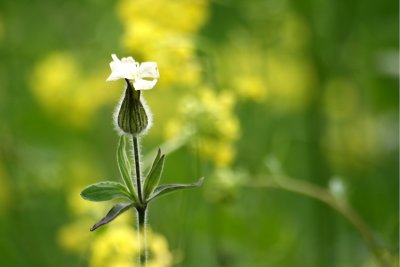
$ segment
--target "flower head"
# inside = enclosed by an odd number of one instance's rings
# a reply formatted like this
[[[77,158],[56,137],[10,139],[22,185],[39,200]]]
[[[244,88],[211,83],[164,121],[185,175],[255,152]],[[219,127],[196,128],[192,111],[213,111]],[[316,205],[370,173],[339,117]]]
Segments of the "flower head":
[[[156,62],[144,62],[140,64],[131,57],[119,59],[115,54],[112,54],[113,61],[109,64],[112,72],[106,81],[112,81],[120,79],[127,79],[131,81],[135,90],[148,90],[153,88],[157,82],[158,77],[159,79],[159,74]]]

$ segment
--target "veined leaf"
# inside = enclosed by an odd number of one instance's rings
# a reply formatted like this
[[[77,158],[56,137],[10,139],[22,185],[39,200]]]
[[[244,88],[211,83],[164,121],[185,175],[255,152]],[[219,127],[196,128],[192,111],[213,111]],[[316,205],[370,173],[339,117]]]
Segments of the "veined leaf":
[[[106,201],[118,198],[122,198],[126,199],[131,200],[131,196],[125,186],[121,184],[116,182],[109,181],[107,182],[102,182],[90,185],[84,189],[81,193],[82,198],[91,201],[99,202],[100,201]]]
[[[149,172],[150,173],[146,176],[148,177],[152,171],[153,171],[161,156],[161,149],[159,148],[155,159],[154,160]]]
[[[152,167],[145,181],[144,187],[144,191],[145,199],[152,194],[155,189],[158,185],[160,180],[163,168],[165,158],[165,154],[160,157],[161,151],[159,150]]]
[[[114,205],[104,218],[102,219],[91,228],[90,231],[94,231],[95,230],[101,226],[106,224],[110,222],[120,215],[121,214],[130,208],[134,206],[133,205],[132,203],[119,203],[115,205]]]
[[[117,159],[119,170],[124,181],[128,189],[132,196],[134,201],[137,203],[139,203],[136,191],[135,190],[131,177],[131,168],[129,159],[126,152],[126,138],[122,135],[119,140],[117,151]]]
[[[148,197],[147,202],[149,202],[153,199],[157,197],[159,197],[168,193],[173,192],[178,190],[190,188],[197,187],[201,186],[204,180],[204,177],[202,177],[196,182],[189,184],[168,184],[157,187],[152,194]]]

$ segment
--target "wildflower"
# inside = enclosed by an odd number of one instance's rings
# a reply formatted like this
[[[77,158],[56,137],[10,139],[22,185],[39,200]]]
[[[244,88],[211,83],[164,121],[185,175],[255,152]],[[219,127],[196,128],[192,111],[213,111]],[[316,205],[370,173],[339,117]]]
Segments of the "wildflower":
[[[109,64],[112,71],[111,75],[108,77],[107,81],[112,81],[120,79],[127,79],[131,81],[135,90],[148,90],[153,88],[157,82],[159,74],[156,62],[144,62],[140,64],[131,57],[119,59],[115,54],[112,54],[113,61]],[[153,80],[145,80],[149,78]]]
[[[159,73],[156,62],[144,62],[140,64],[131,57],[119,59],[115,54],[112,54],[113,61],[110,64],[112,72],[106,81],[112,81],[120,79],[125,79],[127,85],[123,99],[118,108],[115,117],[117,128],[121,130],[123,133],[137,135],[144,132],[150,128],[151,124],[151,114],[144,101],[143,96],[141,96],[141,90],[148,90],[154,87],[159,77]],[[145,80],[149,78],[153,80]]]

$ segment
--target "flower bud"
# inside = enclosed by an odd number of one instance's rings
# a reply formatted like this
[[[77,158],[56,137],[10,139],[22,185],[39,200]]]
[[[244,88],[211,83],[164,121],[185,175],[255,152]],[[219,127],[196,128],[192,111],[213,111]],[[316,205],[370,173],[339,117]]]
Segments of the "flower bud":
[[[117,112],[117,116],[116,120],[118,128],[123,132],[127,134],[138,135],[143,132],[147,130],[150,126],[150,118],[149,120],[150,112],[146,108],[141,97],[141,91],[136,91],[132,86],[128,80],[126,80],[127,84],[124,97],[120,106]]]

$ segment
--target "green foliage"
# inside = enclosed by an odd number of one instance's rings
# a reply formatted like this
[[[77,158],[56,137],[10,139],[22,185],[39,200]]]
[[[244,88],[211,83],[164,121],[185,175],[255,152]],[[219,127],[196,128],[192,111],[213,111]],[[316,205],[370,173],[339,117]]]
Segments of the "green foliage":
[[[161,156],[161,150],[159,149],[156,157],[153,163],[149,173],[146,179],[145,178],[144,191],[144,197],[147,201],[149,195],[150,196],[153,192],[154,190],[158,185],[159,184],[163,168],[165,158],[165,154]]]
[[[108,181],[106,182],[102,182],[90,185],[84,189],[81,193],[82,198],[87,200],[96,202],[105,201],[122,198],[127,200],[131,200],[131,196],[125,186],[116,182]]]
[[[118,216],[132,207],[133,207],[133,204],[131,203],[119,203],[115,205],[111,208],[111,209],[106,215],[106,216],[102,219],[91,228],[90,231],[93,231],[102,226],[112,221]]]
[[[133,186],[133,179],[130,161],[126,151],[126,145],[127,141],[125,136],[120,136],[117,149],[117,159],[119,170],[126,185],[116,182],[110,181],[102,182],[90,185],[81,192],[81,197],[87,200],[96,202],[113,200],[116,199],[123,199],[128,202],[119,203],[112,208],[103,219],[94,225],[91,229],[92,232],[103,225],[109,223],[125,211],[133,207],[139,210],[147,207],[151,200],[162,195],[184,189],[196,187],[200,186],[203,182],[204,178],[199,179],[198,181],[190,184],[170,184],[158,186],[161,178],[165,159],[165,155],[161,155],[161,150],[159,149],[145,181],[141,194],[144,198],[142,202],[138,199],[136,191],[140,188]]]
[[[190,188],[197,187],[201,186],[204,180],[204,177],[202,177],[196,182],[189,184],[168,184],[157,187],[152,194],[148,197],[147,201],[149,202],[154,199],[154,198],[159,197],[168,193],[174,192],[179,190],[186,189]]]
[[[156,90],[144,93],[152,109],[156,126],[146,137],[142,151],[145,157],[163,141],[162,150],[168,157],[160,184],[174,183],[174,177],[184,177],[178,182],[191,183],[189,177],[208,177],[202,189],[183,193],[152,205],[149,218],[153,231],[164,234],[172,251],[177,251],[176,266],[288,267],[297,266],[317,267],[376,266],[366,246],[352,225],[336,212],[312,199],[281,190],[261,188],[257,183],[248,188],[241,185],[254,180],[276,176],[261,163],[269,157],[280,163],[280,173],[327,189],[332,178],[339,177],[345,187],[345,202],[355,209],[372,231],[385,251],[398,257],[399,218],[398,69],[398,1],[297,1],[293,0],[209,1],[204,22],[197,33],[185,31],[193,24],[177,15],[199,17],[192,8],[183,13],[166,7],[170,2],[174,7],[186,3],[205,3],[201,1],[154,1],[151,7],[136,4],[143,1],[59,1],[44,0],[40,1],[0,1],[0,11],[0,170],[0,266],[15,267],[23,266],[44,267],[96,266],[91,263],[93,240],[105,233],[88,234],[94,215],[100,220],[116,202],[95,202],[102,215],[78,195],[83,186],[99,182],[92,177],[121,177],[138,204],[131,178],[133,166],[121,165],[124,154],[130,159],[129,138],[123,137],[124,147],[118,165],[124,173],[119,174],[115,162],[115,133],[110,129],[111,113],[123,90],[124,82],[106,83],[110,53],[133,57],[138,60],[163,61]],[[190,138],[190,144],[171,153],[172,136],[185,133],[177,113],[194,106],[182,98],[203,100],[197,96],[201,86],[189,84],[196,75],[218,97],[224,89],[235,95],[235,102],[228,114],[239,122],[240,137],[234,137],[224,115],[203,127],[207,140]],[[216,186],[214,174],[218,171],[211,156],[204,156],[202,148],[207,148],[207,155],[214,155],[215,143],[206,143],[211,135],[225,136],[234,149],[234,156],[224,168],[234,173],[242,170],[248,173],[248,181],[236,183],[226,173]],[[236,194],[232,201],[215,203],[209,199],[223,199],[226,194],[221,186]],[[173,26],[178,24],[184,27],[185,35],[196,42],[187,43]],[[301,83],[309,68],[316,84]],[[134,14],[122,4],[128,3],[140,10]],[[146,49],[152,52],[161,46],[168,46],[157,54],[143,53]],[[165,11],[162,16],[148,10],[154,7]],[[168,81],[175,77],[183,82],[177,85]],[[213,130],[209,125],[221,126],[221,133]],[[130,41],[132,48],[125,48],[124,41]],[[215,111],[213,104],[203,109]],[[215,188],[219,195],[207,194]],[[127,17],[122,25],[121,11]],[[70,242],[73,237],[80,239],[75,244]],[[166,40],[159,43],[156,35]],[[59,236],[66,231],[65,239]]]
[[[131,175],[132,172],[130,162],[126,152],[126,145],[127,141],[125,136],[120,136],[118,144],[117,153],[117,160],[120,173],[124,181],[124,182],[128,189],[135,203],[139,203],[139,202],[136,191],[135,191],[132,180]]]

